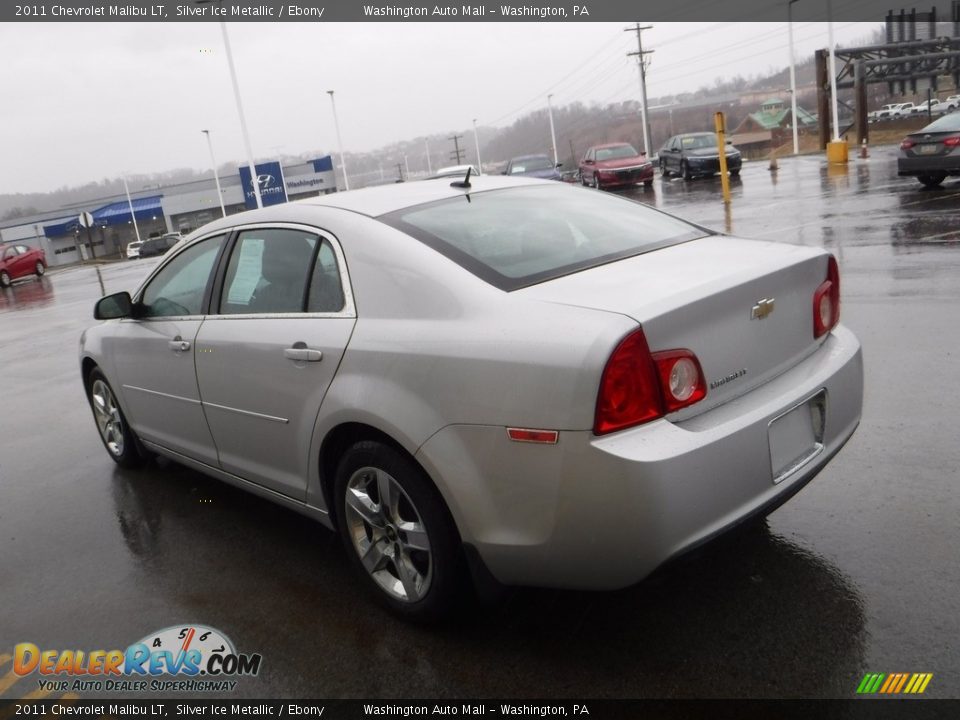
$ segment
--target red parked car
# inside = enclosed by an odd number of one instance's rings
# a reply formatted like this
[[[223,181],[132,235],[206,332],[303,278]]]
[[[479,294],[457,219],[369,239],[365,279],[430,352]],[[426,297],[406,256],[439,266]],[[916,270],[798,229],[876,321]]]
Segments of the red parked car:
[[[580,180],[582,184],[600,189],[633,185],[641,182],[647,187],[652,186],[654,174],[653,164],[648,160],[645,154],[638,153],[632,145],[624,143],[613,143],[590,147],[579,164]]]
[[[23,245],[8,245],[0,253],[0,287],[8,287],[14,279],[33,274],[43,276],[47,265],[44,250],[33,248]]]

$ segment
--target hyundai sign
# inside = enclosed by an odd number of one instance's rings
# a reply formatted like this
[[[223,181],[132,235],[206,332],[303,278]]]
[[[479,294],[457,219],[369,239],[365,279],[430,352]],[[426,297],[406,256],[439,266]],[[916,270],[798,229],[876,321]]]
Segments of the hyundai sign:
[[[263,206],[286,203],[287,199],[282,170],[280,163],[275,161],[256,165],[257,181]],[[245,208],[250,209],[257,208],[255,193],[249,166],[241,166],[239,170],[241,185],[244,191]]]

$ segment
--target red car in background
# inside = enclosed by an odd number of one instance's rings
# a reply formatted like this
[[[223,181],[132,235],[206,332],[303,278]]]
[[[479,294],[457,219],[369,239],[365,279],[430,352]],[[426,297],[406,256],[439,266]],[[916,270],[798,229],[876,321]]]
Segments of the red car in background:
[[[41,277],[44,273],[47,265],[44,250],[21,245],[9,245],[0,249],[0,287],[9,287],[13,280],[22,277],[33,274]]]
[[[632,145],[624,143],[612,143],[592,147],[588,149],[579,165],[580,180],[582,184],[600,189],[634,185],[642,182],[647,187],[652,186],[654,174],[653,164],[648,160],[645,154],[638,153]]]

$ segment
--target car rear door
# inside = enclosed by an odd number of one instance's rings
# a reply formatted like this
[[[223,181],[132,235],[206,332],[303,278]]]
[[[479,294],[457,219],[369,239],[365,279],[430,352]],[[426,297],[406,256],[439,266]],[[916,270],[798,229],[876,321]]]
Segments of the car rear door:
[[[207,419],[219,451],[222,469],[290,497],[305,500],[313,430],[323,398],[336,372],[354,326],[356,315],[341,251],[335,239],[312,228],[295,225],[275,225],[242,230],[234,241],[215,308],[202,326],[197,339],[197,375]]]
[[[136,318],[119,321],[116,331],[105,342],[105,351],[113,361],[113,370],[130,422],[142,439],[213,466],[218,464],[217,453],[202,409],[194,364],[196,334],[203,321],[203,314],[216,263],[226,236],[217,235],[190,245],[162,265],[145,286],[135,305]]]

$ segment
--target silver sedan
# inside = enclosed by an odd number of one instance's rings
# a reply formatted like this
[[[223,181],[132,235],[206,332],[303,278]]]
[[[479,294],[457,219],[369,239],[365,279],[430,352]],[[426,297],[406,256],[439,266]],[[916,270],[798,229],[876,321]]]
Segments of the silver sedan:
[[[822,249],[747,240],[717,234],[624,198],[561,183],[487,176],[408,183],[341,193],[234,215],[205,226],[174,248],[135,292],[102,297],[79,349],[83,381],[103,443],[113,460],[128,468],[160,454],[316,518],[339,533],[360,575],[380,599],[400,614],[432,618],[454,606],[468,580],[550,587],[612,589],[637,583],[665,561],[745,520],[767,514],[809,482],[853,434],[862,413],[862,367],[859,341],[839,323],[840,285],[837,261]]]

